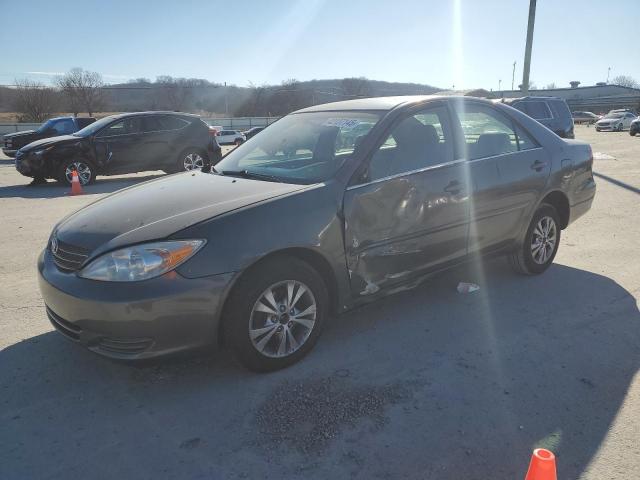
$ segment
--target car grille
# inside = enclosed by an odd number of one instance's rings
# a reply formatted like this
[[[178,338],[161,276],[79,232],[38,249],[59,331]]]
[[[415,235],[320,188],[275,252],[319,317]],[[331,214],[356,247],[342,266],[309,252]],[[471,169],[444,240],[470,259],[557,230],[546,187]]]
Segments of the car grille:
[[[82,329],[72,323],[65,320],[56,314],[48,307],[46,307],[46,312],[49,319],[54,327],[60,332],[66,336],[73,340],[79,340]]]
[[[598,126],[603,127],[609,127],[610,125],[610,123],[601,123],[599,124],[598,125]]]
[[[153,344],[153,340],[149,338],[124,338],[102,337],[97,344],[97,349],[104,351],[105,353],[109,353],[121,355],[135,355],[143,352],[149,348]]]
[[[75,271],[79,269],[87,258],[90,251],[81,247],[74,246],[58,240],[56,249],[52,248],[52,242],[50,242],[49,248],[53,256],[53,259],[55,263],[60,269],[68,271]]]

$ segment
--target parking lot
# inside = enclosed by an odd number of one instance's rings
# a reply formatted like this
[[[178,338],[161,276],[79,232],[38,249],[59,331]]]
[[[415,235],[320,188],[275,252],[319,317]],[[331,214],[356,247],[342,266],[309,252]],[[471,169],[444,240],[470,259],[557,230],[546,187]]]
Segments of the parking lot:
[[[313,352],[300,363],[280,372],[258,375],[240,368],[223,350],[139,365],[115,363],[77,347],[52,330],[37,287],[35,264],[54,224],[63,216],[111,192],[162,174],[157,171],[118,177],[101,177],[76,198],[54,183],[30,188],[5,156],[0,161],[0,206],[3,221],[0,246],[0,479],[47,478],[409,478],[493,479],[524,478],[532,447],[545,446],[557,454],[559,479],[640,479],[640,311],[640,257],[638,253],[640,189],[640,138],[623,133],[596,133],[593,127],[577,126],[576,138],[592,143],[598,192],[591,212],[564,231],[556,262],[543,276],[523,277],[513,274],[502,258],[481,266],[474,264],[436,276],[421,286],[333,319]],[[458,281],[476,282],[481,290],[467,295],[456,292]]]

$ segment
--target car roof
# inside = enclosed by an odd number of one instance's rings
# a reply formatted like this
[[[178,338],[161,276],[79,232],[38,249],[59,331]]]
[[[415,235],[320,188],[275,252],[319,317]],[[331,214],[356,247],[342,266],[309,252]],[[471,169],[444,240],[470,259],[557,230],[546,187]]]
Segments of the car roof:
[[[301,109],[292,113],[302,113],[328,111],[371,110],[388,111],[402,105],[410,105],[427,101],[448,98],[455,98],[455,97],[432,95],[409,95],[405,96],[398,96],[378,97],[354,99],[317,105]],[[465,98],[475,98],[473,97],[462,97]]]
[[[111,115],[110,118],[116,119],[130,117],[134,116],[138,116],[169,115],[186,117],[197,118],[200,116],[193,114],[181,112],[165,111],[144,111],[142,112],[128,112],[117,114]]]
[[[559,97],[549,96],[523,96],[525,97],[509,98],[504,100],[508,102],[519,101],[535,101],[556,100],[564,100]]]

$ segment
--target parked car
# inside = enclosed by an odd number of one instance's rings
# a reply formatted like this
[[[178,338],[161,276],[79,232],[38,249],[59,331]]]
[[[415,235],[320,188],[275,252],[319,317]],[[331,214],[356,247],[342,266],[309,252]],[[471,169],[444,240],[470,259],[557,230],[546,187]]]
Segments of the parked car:
[[[640,117],[637,118],[631,122],[629,132],[631,136],[635,136],[636,134],[640,133]]]
[[[4,135],[4,141],[2,150],[4,154],[10,157],[15,157],[17,150],[34,141],[46,138],[72,134],[78,131],[96,121],[96,119],[91,117],[57,117],[46,121],[36,130],[28,130]]]
[[[227,154],[211,173],[193,172],[165,177],[119,191],[59,221],[38,261],[39,284],[51,323],[66,337],[100,354],[119,359],[143,359],[209,345],[222,339],[248,368],[259,371],[279,369],[300,360],[316,343],[328,316],[415,285],[431,273],[483,255],[507,254],[516,272],[539,275],[551,265],[558,249],[562,230],[589,210],[595,195],[592,152],[588,143],[565,141],[517,109],[470,97],[406,96],[352,100],[315,106],[291,113],[269,127],[269,135],[259,135]],[[349,146],[340,140],[356,128],[360,133]]]
[[[565,100],[557,97],[534,97],[531,96],[513,99],[508,99],[503,102],[527,114],[544,125],[562,138],[574,138],[574,122],[571,113]]]
[[[114,115],[104,118],[73,134],[39,140],[19,149],[16,155],[15,167],[23,175],[36,178],[51,178],[70,185],[73,169],[77,170],[80,183],[86,185],[92,182],[97,175],[109,175],[131,173],[150,170],[163,170],[169,173],[207,167],[221,158],[220,148],[210,137],[207,125],[195,115],[169,112],[143,112]]]
[[[238,131],[234,130],[221,130],[216,136],[217,143],[220,145],[229,145],[233,144],[238,145],[246,141],[245,135]]]
[[[576,111],[572,113],[574,124],[585,124],[589,125],[593,124],[598,121],[601,117],[592,112],[584,111]]]
[[[596,131],[618,131],[620,132],[626,129],[630,128],[631,123],[636,117],[635,115],[629,112],[616,112],[614,113],[610,113],[606,115],[595,124]]]
[[[254,136],[265,128],[267,127],[253,127],[248,130],[244,132],[243,133],[245,137],[247,140]]]

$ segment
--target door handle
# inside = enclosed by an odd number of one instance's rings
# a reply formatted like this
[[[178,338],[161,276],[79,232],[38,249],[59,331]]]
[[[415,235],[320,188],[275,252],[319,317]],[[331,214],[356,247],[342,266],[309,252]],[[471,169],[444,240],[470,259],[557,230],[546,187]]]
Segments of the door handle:
[[[459,181],[457,180],[453,180],[449,182],[449,183],[444,189],[444,191],[453,195],[456,195],[460,193],[461,189],[461,185]]]
[[[537,160],[531,165],[531,169],[536,171],[539,172],[543,170],[547,165],[547,162],[538,160]]]

